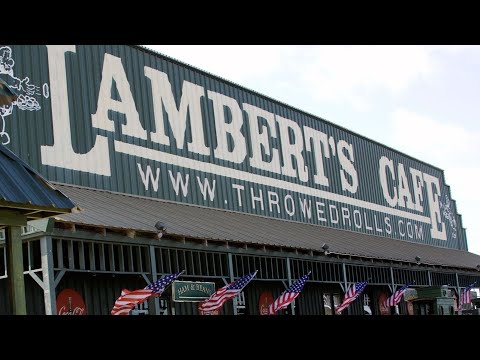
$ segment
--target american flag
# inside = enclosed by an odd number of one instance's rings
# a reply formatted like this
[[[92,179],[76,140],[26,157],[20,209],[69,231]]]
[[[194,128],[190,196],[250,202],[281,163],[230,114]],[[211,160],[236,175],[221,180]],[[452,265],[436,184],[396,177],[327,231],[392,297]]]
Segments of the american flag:
[[[291,303],[293,302],[295,298],[299,295],[311,273],[309,272],[305,275],[304,275],[298,280],[294,283],[286,290],[269,306],[268,311],[268,315],[273,315],[278,311],[287,307]]]
[[[220,308],[227,300],[231,299],[243,290],[243,289],[253,278],[256,275],[257,271],[246,275],[231,283],[219,289],[214,293],[206,300],[199,304],[198,309],[204,312],[210,312]]]
[[[137,305],[147,300],[148,298],[158,296],[164,291],[166,287],[170,284],[184,272],[184,271],[176,273],[167,275],[156,281],[150,284],[143,289],[136,290],[130,291],[126,289],[122,290],[120,297],[116,301],[111,311],[111,315],[126,315]]]
[[[474,286],[476,282],[474,282],[467,287],[465,288],[460,297],[459,301],[459,305],[458,307],[461,311],[463,304],[469,304],[471,301],[471,295],[470,291]]]
[[[161,294],[165,289],[165,288],[178,278],[184,271],[183,269],[183,271],[172,274],[167,275],[145,287],[145,289],[151,290],[152,292],[152,296],[160,296]]]
[[[385,299],[384,305],[387,307],[395,306],[396,305],[400,302],[402,297],[406,290],[410,285],[410,284],[403,286],[396,291],[386,300]]]
[[[340,313],[349,306],[351,302],[352,302],[362,293],[365,288],[367,284],[367,281],[363,281],[365,282],[354,283],[346,293],[345,295],[342,303],[336,307],[336,313]]]

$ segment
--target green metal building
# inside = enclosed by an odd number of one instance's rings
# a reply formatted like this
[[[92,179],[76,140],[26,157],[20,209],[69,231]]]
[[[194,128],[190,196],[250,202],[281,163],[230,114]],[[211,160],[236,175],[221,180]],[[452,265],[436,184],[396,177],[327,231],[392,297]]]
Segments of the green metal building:
[[[83,210],[78,213],[52,217],[46,232],[27,226],[24,231],[25,275],[29,314],[54,314],[59,312],[56,302],[64,290],[75,291],[83,302],[82,314],[108,314],[122,289],[140,289],[165,274],[185,270],[180,280],[214,282],[219,287],[254,270],[259,272],[237,300],[224,305],[221,314],[262,314],[269,299],[275,299],[287,286],[310,270],[312,274],[299,298],[283,314],[331,314],[352,283],[369,280],[364,293],[342,314],[388,314],[394,311],[381,304],[395,289],[410,282],[417,288],[446,285],[458,295],[461,289],[480,279],[480,256],[468,252],[466,233],[442,170],[317,117],[170,58],[138,46],[114,45],[0,45],[0,78],[20,93],[18,101],[1,111],[4,128],[1,141],[27,163],[54,184]],[[135,310],[150,314],[197,314],[197,302],[173,301],[169,289],[160,298]],[[49,270],[55,274],[45,283],[37,273]],[[8,277],[0,255],[0,278]],[[0,313],[7,313],[7,304],[0,296]],[[398,312],[407,314],[407,304],[402,300]],[[45,301],[46,294],[57,294],[55,301]],[[0,295],[4,291],[4,281],[0,279]]]

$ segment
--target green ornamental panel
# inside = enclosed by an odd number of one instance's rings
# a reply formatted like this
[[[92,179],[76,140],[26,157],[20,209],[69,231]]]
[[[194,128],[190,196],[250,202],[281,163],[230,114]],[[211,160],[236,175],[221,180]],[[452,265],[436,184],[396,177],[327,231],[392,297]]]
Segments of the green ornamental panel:
[[[294,221],[403,240],[466,250],[465,232],[442,170],[314,116],[169,58],[137,46],[117,45],[0,45],[0,76],[18,95],[17,102],[0,107],[0,140],[49,180],[64,183]]]

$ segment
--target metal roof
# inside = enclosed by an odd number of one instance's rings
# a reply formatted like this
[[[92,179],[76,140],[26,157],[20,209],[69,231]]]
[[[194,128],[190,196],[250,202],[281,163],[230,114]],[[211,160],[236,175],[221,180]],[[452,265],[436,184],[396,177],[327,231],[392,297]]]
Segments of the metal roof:
[[[5,209],[13,209],[20,212],[29,218],[41,218],[63,213],[69,213],[77,206],[67,196],[57,189],[56,189],[36,171],[3,145],[0,145],[0,208]]]
[[[466,251],[444,248],[364,234],[318,226],[279,220],[263,217],[175,203],[155,199],[143,198],[100,190],[57,184],[58,188],[78,203],[82,210],[78,213],[56,216],[56,219],[68,222],[112,228],[151,232],[157,232],[155,225],[159,220],[165,227],[167,234],[203,239],[228,240],[226,241],[321,251],[324,243],[329,245],[329,252],[338,254],[415,263],[418,255],[423,264],[473,269],[480,263],[480,256]]]

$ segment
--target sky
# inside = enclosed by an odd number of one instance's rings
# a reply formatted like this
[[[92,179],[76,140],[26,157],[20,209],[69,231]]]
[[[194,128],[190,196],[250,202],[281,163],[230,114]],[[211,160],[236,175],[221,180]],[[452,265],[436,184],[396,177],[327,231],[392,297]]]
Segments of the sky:
[[[456,201],[458,213],[462,215],[463,226],[466,230],[469,251],[480,255],[480,222],[475,218],[480,200],[480,192],[474,189],[480,179],[480,126],[478,105],[480,101],[480,46],[324,46],[204,45],[143,45],[149,48],[216,75],[329,121],[444,170],[446,183],[450,185],[452,198]]]

